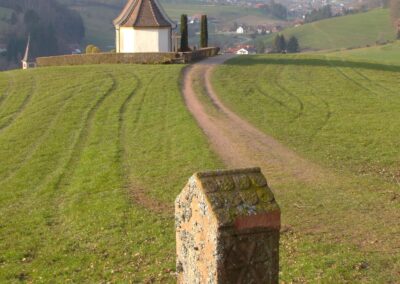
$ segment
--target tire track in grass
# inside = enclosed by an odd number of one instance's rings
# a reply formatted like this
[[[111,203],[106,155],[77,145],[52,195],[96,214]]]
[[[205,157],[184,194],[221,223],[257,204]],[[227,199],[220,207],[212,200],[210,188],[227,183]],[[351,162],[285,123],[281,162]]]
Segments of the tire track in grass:
[[[1,109],[3,102],[6,100],[10,93],[10,91],[15,84],[15,77],[9,72],[4,73],[8,75],[5,75],[12,79],[9,79],[8,81],[8,85],[5,91],[0,98],[0,109]]]
[[[59,110],[56,115],[51,121],[46,130],[35,143],[30,146],[31,150],[29,150],[27,156],[18,164],[16,169],[12,170],[14,171],[8,175],[7,175],[0,181],[0,185],[4,184],[10,180],[18,174],[19,169],[26,165],[36,152],[39,147],[49,138],[49,135],[52,130],[58,119],[63,113],[65,109],[68,105],[68,102],[74,97],[80,94],[81,90],[82,90],[82,86],[80,86],[78,91],[76,93],[72,92],[66,99],[62,101],[62,106],[59,106]],[[78,89],[78,85],[74,88]]]
[[[287,104],[271,95],[269,95],[269,93],[263,90],[259,83],[257,83],[256,84],[256,89],[260,94],[265,96],[265,97],[269,98],[276,103],[286,109],[294,115],[296,116],[297,115],[296,112],[298,112],[297,110],[293,109],[289,106]],[[261,73],[264,74],[269,67],[265,67]],[[282,68],[280,68],[278,72],[282,72]],[[279,67],[281,67],[280,65]],[[258,82],[258,80],[256,81]]]
[[[39,233],[44,235],[41,238],[32,238],[33,254],[39,256],[47,249],[48,244],[54,241],[54,236],[58,236],[64,233],[57,227],[58,223],[57,217],[59,213],[58,206],[62,200],[56,198],[59,194],[60,185],[64,184],[65,178],[69,178],[69,174],[73,174],[75,164],[74,162],[79,160],[81,151],[79,151],[84,144],[82,142],[86,141],[84,134],[89,132],[86,128],[91,126],[92,122],[97,110],[105,99],[116,88],[114,79],[113,77],[111,87],[103,91],[99,92],[99,97],[91,103],[84,105],[81,122],[82,121],[80,129],[73,130],[71,135],[75,135],[71,151],[67,151],[71,154],[64,159],[58,159],[58,161],[51,170],[45,172],[42,180],[27,192],[25,199],[31,197],[37,200],[41,199],[42,206],[36,210],[32,210],[36,215],[40,214],[41,218],[34,221],[40,229]],[[47,193],[36,190],[41,187],[48,187],[49,192]],[[65,115],[65,111],[58,112]],[[76,114],[81,114],[80,109]],[[102,85],[98,84],[97,89]],[[70,108],[74,104],[69,104]],[[75,97],[80,95],[78,92]],[[90,87],[95,84],[89,84]],[[25,210],[29,209],[29,205]]]
[[[370,83],[374,84],[376,86],[380,87],[380,88],[389,92],[397,98],[398,95],[392,90],[391,90],[386,87],[375,82],[369,78],[364,75],[354,67],[350,66],[347,68],[350,68],[352,72],[353,72],[363,79]],[[357,85],[364,90],[372,94],[376,97],[382,97],[381,93],[374,90],[360,83],[346,74],[345,75],[346,77],[355,84]],[[383,98],[391,101],[392,102],[398,103],[398,100],[395,99],[390,96],[384,96]],[[344,74],[342,70],[341,72]]]
[[[95,114],[107,97],[109,97],[117,88],[117,82],[113,74],[107,73],[112,82],[111,86],[105,92],[96,102],[90,109],[86,115],[83,125],[80,131],[72,148],[70,156],[65,165],[64,169],[55,183],[54,189],[58,190],[63,186],[67,185],[67,181],[71,178],[75,171],[76,165],[81,158],[82,152],[85,146],[94,121]]]
[[[140,183],[136,181],[128,180],[127,187],[133,201],[135,203],[142,207],[158,214],[168,214],[172,211],[173,207],[166,204],[153,198],[148,195],[145,189]],[[138,124],[141,119],[143,106],[147,97],[148,91],[153,82],[157,77],[159,73],[155,73],[144,87],[141,83],[141,87],[143,87],[143,94],[138,104],[138,108],[135,110],[136,114],[133,120],[134,127],[133,131],[136,137],[138,130]],[[126,145],[125,138],[123,134],[125,128],[124,125],[125,119],[123,119],[121,129],[121,144],[124,149],[124,153],[126,153],[126,147],[123,146]],[[128,106],[133,97],[133,93],[131,97],[130,97],[122,110],[123,111],[122,118],[126,112]],[[125,174],[127,174],[129,180],[128,169],[129,165],[127,160],[125,159],[124,163]]]
[[[327,100],[326,100],[320,95],[315,95],[315,91],[316,92],[320,91],[314,87],[310,80],[310,76],[306,76],[307,80],[308,79],[307,83],[308,82],[307,86],[311,87],[312,91],[308,93],[316,99],[322,102],[322,103],[325,107],[325,115],[320,126],[315,129],[314,133],[310,135],[309,139],[309,143],[314,143],[312,142],[316,139],[315,138],[327,125],[332,116],[333,113],[331,109],[330,105]],[[319,108],[319,106],[315,104],[310,104],[316,108]]]
[[[24,99],[21,104],[16,110],[10,117],[7,122],[2,125],[0,125],[0,133],[12,125],[12,123],[18,119],[18,118],[23,112],[25,108],[28,104],[30,101],[32,97],[36,92],[37,86],[37,81],[35,76],[30,77],[33,78],[33,83],[31,86],[31,88],[28,94]]]
[[[39,138],[32,142],[26,149],[25,157],[21,160],[16,163],[16,168],[12,170],[12,172],[4,176],[0,181],[0,185],[4,184],[17,175],[19,171],[24,165],[28,163],[40,146],[47,140],[49,135],[53,128],[59,117],[63,112],[59,110],[47,126],[45,131],[41,134]],[[67,107],[70,100],[77,95],[79,95],[83,87],[82,84],[74,86],[73,88],[66,88],[71,91],[67,97],[62,100],[63,101],[58,102],[56,106],[63,110]],[[76,93],[75,90],[79,90]],[[54,105],[49,107],[55,107]]]
[[[322,121],[322,125],[316,128],[315,132],[312,136],[311,134],[309,141],[311,142],[313,141],[315,136],[326,126],[332,115],[328,102],[321,97],[317,96],[312,93],[310,93],[313,97],[321,101],[324,106],[325,106],[326,112],[325,118]],[[276,102],[288,110],[292,111],[295,114],[297,111],[289,107],[289,106],[278,100]],[[319,105],[315,104],[311,102],[306,103],[315,108],[320,108]],[[263,74],[269,68],[267,67],[266,66],[263,70]],[[283,68],[280,68],[279,73],[282,73]],[[277,80],[276,75],[274,78],[275,82]],[[259,89],[258,90],[261,94],[263,91]],[[275,99],[271,96],[270,95],[271,99]],[[264,95],[268,95],[265,92]],[[259,84],[256,85],[259,87]],[[297,119],[294,119],[292,122]],[[281,67],[283,66],[278,66]]]
[[[325,56],[325,59],[329,64],[331,66],[340,74],[347,80],[349,81],[360,88],[375,96],[379,96],[379,94],[368,88],[363,85],[349,76],[340,68],[333,64],[329,58],[330,57]],[[352,69],[354,68],[349,66],[348,68]]]
[[[309,143],[313,143],[313,142],[318,134],[327,126],[329,122],[332,117],[333,112],[331,110],[330,104],[324,99],[321,97],[313,95],[315,97],[319,99],[325,105],[326,113],[324,120],[322,122],[321,126],[317,127],[314,133],[310,136],[309,141]]]
[[[300,119],[304,114],[304,104],[302,100],[296,95],[292,92],[287,89],[282,85],[280,84],[278,79],[280,74],[282,74],[282,73],[286,67],[286,65],[281,65],[281,67],[279,70],[279,72],[275,73],[276,75],[274,79],[274,82],[277,87],[284,93],[296,101],[299,107],[299,108],[297,115],[290,121],[290,123],[294,123],[295,121]]]
[[[399,97],[399,94],[397,93],[393,90],[388,88],[384,85],[374,80],[373,80],[366,75],[364,74],[359,70],[355,68],[353,68],[353,71],[359,75],[361,77],[370,83],[390,93],[397,98]],[[385,96],[385,98],[388,98],[388,96]],[[390,100],[394,101],[393,99]],[[396,102],[398,102],[397,100]]]

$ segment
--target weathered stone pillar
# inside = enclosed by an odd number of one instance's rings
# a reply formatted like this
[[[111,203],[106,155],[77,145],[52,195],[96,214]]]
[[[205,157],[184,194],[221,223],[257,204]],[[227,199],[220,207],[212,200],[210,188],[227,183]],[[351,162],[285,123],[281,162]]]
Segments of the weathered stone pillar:
[[[176,200],[175,209],[178,283],[192,284],[231,283],[278,283],[279,267],[279,246],[280,210],[263,174],[259,168],[250,169],[196,173],[190,178],[188,183]]]

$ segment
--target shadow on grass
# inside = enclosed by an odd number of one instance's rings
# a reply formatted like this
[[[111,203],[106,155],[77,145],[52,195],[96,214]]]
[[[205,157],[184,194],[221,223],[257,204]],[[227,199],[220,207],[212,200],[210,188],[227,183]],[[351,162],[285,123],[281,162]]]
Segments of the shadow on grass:
[[[279,57],[257,56],[243,56],[241,57],[236,57],[224,63],[226,65],[246,66],[257,65],[262,65],[266,64],[273,65],[286,65],[309,66],[336,67],[342,67],[359,68],[375,70],[396,72],[400,72],[400,66],[375,63],[371,62],[353,61],[344,61],[335,59],[313,58],[289,58]]]

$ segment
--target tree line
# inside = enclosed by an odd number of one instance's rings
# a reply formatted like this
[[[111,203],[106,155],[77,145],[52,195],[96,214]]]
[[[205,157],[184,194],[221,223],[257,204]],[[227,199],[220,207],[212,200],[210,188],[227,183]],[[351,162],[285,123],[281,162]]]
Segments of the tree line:
[[[286,39],[284,35],[278,34],[274,39],[272,52],[275,53],[296,53],[300,52],[300,47],[298,39],[294,36],[291,36],[288,41]]]

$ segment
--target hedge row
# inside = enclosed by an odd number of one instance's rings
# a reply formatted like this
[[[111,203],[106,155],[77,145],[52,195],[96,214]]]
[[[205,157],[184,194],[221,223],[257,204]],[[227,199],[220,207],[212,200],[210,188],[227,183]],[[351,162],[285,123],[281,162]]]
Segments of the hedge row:
[[[219,52],[221,50],[217,47],[207,47],[209,48],[204,48],[196,50],[190,52],[186,52],[182,54],[182,55],[184,59],[185,63],[187,63],[198,60],[208,57],[216,56]]]
[[[69,55],[46,57],[41,57],[37,58],[37,63],[39,67],[53,66],[76,65],[106,64],[160,64],[171,63],[177,58],[179,58],[179,55],[175,53],[96,53],[94,54],[83,54]]]
[[[103,53],[87,54],[67,55],[47,57],[41,57],[37,58],[37,65],[41,67],[75,65],[110,64],[157,64],[180,63],[187,63],[207,57],[218,55],[219,48],[204,48],[192,52],[176,53],[172,52],[168,53]]]

